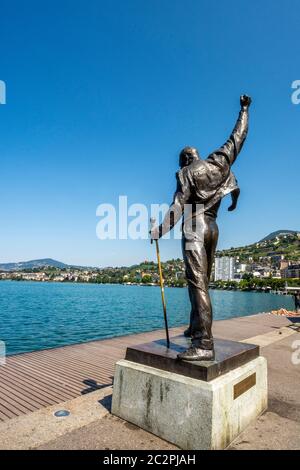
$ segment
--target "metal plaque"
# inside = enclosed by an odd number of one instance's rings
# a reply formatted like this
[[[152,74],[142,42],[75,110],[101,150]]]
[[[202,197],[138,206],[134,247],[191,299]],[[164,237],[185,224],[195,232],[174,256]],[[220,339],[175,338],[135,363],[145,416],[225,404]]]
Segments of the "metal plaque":
[[[238,383],[234,385],[233,390],[234,399],[238,398],[241,395],[251,388],[256,384],[256,373],[253,373],[253,374],[244,379]]]

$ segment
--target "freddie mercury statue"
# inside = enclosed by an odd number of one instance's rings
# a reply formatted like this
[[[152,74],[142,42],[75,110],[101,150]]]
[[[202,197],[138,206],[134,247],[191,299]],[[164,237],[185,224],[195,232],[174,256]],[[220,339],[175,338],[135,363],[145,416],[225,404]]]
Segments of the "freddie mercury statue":
[[[252,99],[246,95],[242,95],[240,99],[241,109],[235,127],[226,143],[220,148],[208,156],[206,160],[201,159],[196,148],[186,146],[181,152],[179,158],[180,169],[177,173],[177,187],[173,201],[161,225],[151,229],[151,239],[157,239],[169,232],[182,217],[186,215],[185,207],[190,207],[189,223],[183,217],[182,240],[182,248],[191,306],[190,324],[184,335],[191,338],[191,346],[185,351],[177,355],[179,359],[192,361],[197,360],[214,360],[214,346],[212,332],[212,308],[208,289],[212,266],[219,234],[216,220],[221,201],[224,196],[231,193],[232,203],[228,210],[235,210],[240,191],[231,168],[243,146],[248,130],[248,111]]]

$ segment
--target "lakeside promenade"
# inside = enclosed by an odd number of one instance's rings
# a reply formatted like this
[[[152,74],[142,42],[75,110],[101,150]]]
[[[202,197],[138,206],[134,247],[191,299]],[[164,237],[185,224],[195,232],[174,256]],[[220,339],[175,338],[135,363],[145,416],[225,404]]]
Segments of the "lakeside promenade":
[[[111,415],[109,411],[115,362],[123,357],[128,346],[164,337],[164,330],[156,331],[23,354],[8,357],[6,365],[0,367],[0,448],[5,449],[13,448],[26,449],[32,448],[135,449],[174,449],[174,446]],[[295,340],[300,340],[298,329],[286,318],[267,314],[248,316],[214,322],[214,333],[216,337],[258,344],[261,348],[261,353],[268,359],[269,401],[268,411],[240,435],[232,445],[235,449],[270,448],[287,448],[300,449],[300,365],[292,364],[293,344]],[[67,409],[72,413],[66,418],[56,418],[52,413],[62,409]],[[171,337],[182,333],[183,327],[170,329]]]

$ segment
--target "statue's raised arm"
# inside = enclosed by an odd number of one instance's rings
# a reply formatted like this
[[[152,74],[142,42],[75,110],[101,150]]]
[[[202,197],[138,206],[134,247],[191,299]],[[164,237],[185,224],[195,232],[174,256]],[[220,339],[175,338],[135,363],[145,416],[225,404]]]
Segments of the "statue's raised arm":
[[[228,140],[223,146],[208,157],[208,160],[219,159],[217,158],[221,156],[225,157],[230,167],[236,159],[242,148],[248,132],[249,107],[252,101],[250,97],[246,95],[242,95],[240,98],[240,102],[241,108],[236,124]]]

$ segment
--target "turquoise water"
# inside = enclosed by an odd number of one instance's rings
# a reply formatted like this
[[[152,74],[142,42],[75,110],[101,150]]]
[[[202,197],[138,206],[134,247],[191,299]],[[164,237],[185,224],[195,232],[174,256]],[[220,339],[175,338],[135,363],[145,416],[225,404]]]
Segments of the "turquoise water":
[[[160,292],[158,287],[138,286],[48,283],[28,282],[0,281],[0,313],[1,317],[0,340],[5,341],[8,354],[12,354],[49,348],[99,339],[164,328]],[[212,290],[211,294],[215,319],[221,319],[252,314],[282,307],[293,309],[293,302],[291,297],[251,292],[226,291]],[[169,323],[170,327],[186,324],[189,316],[189,303],[187,290],[178,288],[165,288]]]

